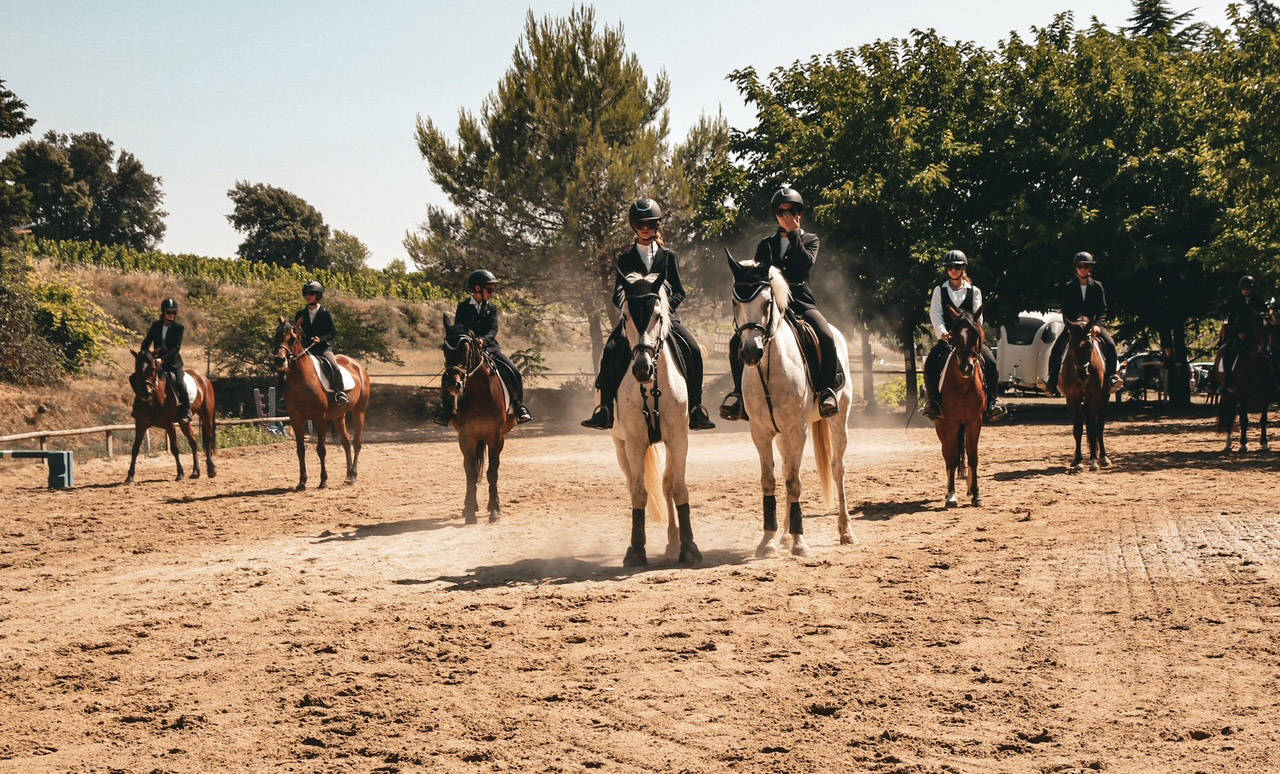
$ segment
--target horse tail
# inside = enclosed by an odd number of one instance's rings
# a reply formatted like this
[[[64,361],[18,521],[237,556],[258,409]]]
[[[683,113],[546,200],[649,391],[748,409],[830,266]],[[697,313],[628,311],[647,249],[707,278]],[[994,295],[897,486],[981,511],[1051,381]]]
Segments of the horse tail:
[[[650,444],[645,454],[644,471],[645,484],[648,497],[646,513],[650,522],[664,524],[668,522],[668,515],[667,499],[663,481],[666,464],[664,447],[660,444]]]
[[[834,504],[835,496],[835,481],[832,469],[832,440],[830,428],[824,418],[811,423],[811,432],[814,455],[822,491],[824,506],[829,508]]]

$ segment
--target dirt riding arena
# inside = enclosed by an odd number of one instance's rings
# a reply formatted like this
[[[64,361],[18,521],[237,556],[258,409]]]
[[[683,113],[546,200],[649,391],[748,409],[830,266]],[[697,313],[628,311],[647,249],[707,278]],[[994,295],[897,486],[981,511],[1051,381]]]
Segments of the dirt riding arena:
[[[329,452],[334,488],[295,494],[296,464],[291,444],[223,451],[217,478],[174,483],[169,457],[140,460],[138,486],[122,487],[127,459],[78,464],[75,490],[48,491],[42,465],[0,471],[0,770],[29,772],[414,771],[483,772],[838,772],[1280,771],[1280,536],[1276,453],[1220,456],[1221,439],[1207,416],[1119,419],[1111,427],[1112,470],[1069,475],[1069,431],[1058,413],[988,427],[981,438],[984,508],[943,509],[944,473],[932,428],[854,428],[847,460],[856,545],[838,546],[833,514],[819,514],[811,456],[806,462],[809,557],[753,558],[760,532],[758,466],[745,426],[695,435],[689,467],[695,535],[706,561],[687,568],[661,558],[664,528],[650,526],[650,568],[622,569],[630,512],[608,435],[550,431],[535,422],[512,433],[502,468],[505,520],[466,527],[459,518],[464,488],[457,447],[434,426],[366,444],[358,485],[341,486],[341,449]]]

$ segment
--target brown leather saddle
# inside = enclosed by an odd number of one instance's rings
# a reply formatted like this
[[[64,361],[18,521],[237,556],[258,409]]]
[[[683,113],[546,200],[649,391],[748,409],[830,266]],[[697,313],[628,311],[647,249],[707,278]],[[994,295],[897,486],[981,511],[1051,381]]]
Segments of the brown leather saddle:
[[[784,315],[794,331],[802,353],[802,359],[805,365],[806,377],[811,390],[816,395],[818,391],[817,378],[821,372],[822,364],[821,348],[817,333],[809,323],[801,317],[789,311]],[[843,386],[845,377],[843,369],[837,364],[834,388],[838,390]]]

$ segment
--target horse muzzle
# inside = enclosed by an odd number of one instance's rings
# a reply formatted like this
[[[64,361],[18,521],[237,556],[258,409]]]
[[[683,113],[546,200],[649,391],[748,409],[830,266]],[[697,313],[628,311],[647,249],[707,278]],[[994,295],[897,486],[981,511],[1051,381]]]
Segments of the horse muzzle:
[[[640,384],[647,384],[653,382],[656,376],[656,360],[649,351],[645,350],[638,353],[633,361],[631,370],[633,378]]]
[[[752,337],[751,339],[742,341],[740,347],[739,353],[741,361],[744,365],[753,367],[759,364],[763,358],[764,350],[758,337]]]

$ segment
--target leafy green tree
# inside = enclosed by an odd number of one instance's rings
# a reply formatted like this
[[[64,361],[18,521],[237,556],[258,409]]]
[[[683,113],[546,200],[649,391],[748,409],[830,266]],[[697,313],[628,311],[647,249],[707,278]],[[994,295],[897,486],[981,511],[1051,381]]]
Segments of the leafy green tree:
[[[329,264],[328,248],[330,231],[321,214],[303,199],[292,193],[274,186],[240,181],[227,193],[234,206],[232,214],[225,217],[234,228],[246,236],[236,252],[247,261],[284,266],[301,265],[308,268],[327,268]]]
[[[218,304],[208,310],[214,321],[214,335],[209,347],[211,362],[220,374],[231,377],[268,377],[275,373],[274,352],[271,347],[279,316],[289,319],[303,306],[298,295],[298,285],[288,278],[255,286],[252,296],[241,304]],[[403,364],[386,339],[386,327],[363,317],[339,295],[326,292],[324,304],[333,314],[339,334],[334,350],[358,359]]]
[[[857,304],[867,325],[897,339],[906,354],[909,401],[916,395],[915,344],[917,331],[927,319],[928,289],[938,281],[938,259],[947,249],[972,243],[975,217],[969,206],[970,187],[964,173],[983,149],[973,140],[986,104],[991,57],[971,44],[951,44],[931,31],[917,33],[910,39],[880,41],[774,71],[765,82],[750,67],[730,75],[747,102],[756,105],[758,126],[735,135],[733,148],[745,158],[747,183],[740,200],[751,203],[753,212],[763,221],[771,190],[788,181],[802,192],[810,206],[813,227],[831,247],[843,248],[851,255],[848,268]]]
[[[102,309],[92,298],[87,290],[81,287],[69,275],[43,274],[30,283],[32,298],[36,301],[35,322],[42,336],[60,352],[62,368],[69,374],[82,374],[90,365],[107,360],[111,348],[125,345],[124,328]]]
[[[30,193],[18,182],[23,173],[18,163],[7,158],[0,161],[0,249],[17,241],[15,230],[25,225],[31,202]],[[0,78],[0,138],[14,138],[29,132],[36,121],[26,115],[27,104],[4,86],[4,81]]]
[[[1132,0],[1133,14],[1128,20],[1131,24],[1121,30],[1133,36],[1156,39],[1175,46],[1183,47],[1194,43],[1208,29],[1202,24],[1187,24],[1194,11],[1189,11],[1175,15],[1165,0]]]
[[[0,381],[27,386],[55,384],[66,376],[61,353],[46,338],[36,320],[39,307],[31,292],[29,283],[30,263],[15,250],[0,249]]]
[[[370,255],[370,250],[362,241],[352,234],[339,230],[335,230],[326,249],[328,258],[328,268],[336,272],[356,273],[366,268]]]
[[[163,198],[160,178],[147,173],[138,159],[126,150],[116,154],[112,142],[93,132],[67,135],[50,131],[38,140],[27,141],[9,153],[5,160],[15,171],[15,179],[30,195],[28,213],[35,235],[44,238],[94,241],[142,250],[154,248],[164,238],[166,212],[159,208]]]
[[[613,281],[612,260],[629,239],[625,213],[627,203],[640,195],[654,196],[669,210],[673,199],[684,198],[666,147],[668,80],[662,73],[650,83],[634,54],[627,53],[621,28],[598,27],[591,7],[578,7],[565,19],[537,18],[530,12],[510,67],[484,105],[478,118],[467,111],[460,113],[456,144],[429,118],[418,121],[417,142],[434,180],[449,197],[455,212],[430,207],[418,233],[405,239],[405,247],[417,265],[441,283],[477,265],[487,265],[505,279],[519,282],[586,312],[592,324],[593,349],[598,353],[604,339],[601,325],[613,311],[608,301]]]

